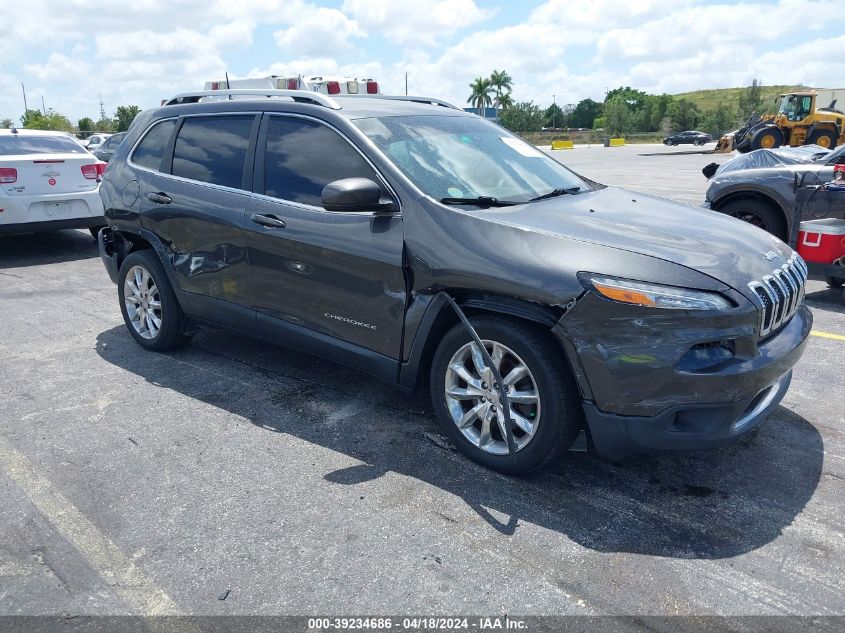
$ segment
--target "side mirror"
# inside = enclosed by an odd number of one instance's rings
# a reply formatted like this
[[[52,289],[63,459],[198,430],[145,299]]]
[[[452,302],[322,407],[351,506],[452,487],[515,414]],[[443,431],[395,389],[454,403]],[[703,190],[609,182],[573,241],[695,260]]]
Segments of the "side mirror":
[[[382,191],[378,184],[369,179],[357,177],[337,180],[329,183],[322,189],[321,202],[324,209],[328,211],[372,211],[395,210],[395,205],[391,200],[382,200]]]

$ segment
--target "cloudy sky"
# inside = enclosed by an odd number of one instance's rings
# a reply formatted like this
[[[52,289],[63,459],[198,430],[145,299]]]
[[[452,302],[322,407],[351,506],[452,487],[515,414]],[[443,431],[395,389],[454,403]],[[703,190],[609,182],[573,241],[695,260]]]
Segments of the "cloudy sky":
[[[383,92],[404,92],[404,73],[409,72],[409,91],[466,103],[468,82],[495,69],[505,69],[514,77],[514,98],[549,105],[554,93],[559,104],[587,98],[603,99],[606,89],[626,84],[652,92],[677,92],[695,89],[747,85],[755,76],[767,84],[802,84],[820,87],[845,85],[845,22],[842,17],[842,0],[707,1],[703,0],[340,0],[126,0],[26,0],[0,22],[0,118],[19,118],[23,111],[20,82],[25,84],[30,106],[44,103],[74,120],[86,115],[98,119],[100,94],[110,115],[117,105],[135,104],[145,109],[178,92],[202,88],[205,81],[216,78],[295,74],[344,74],[379,78]]]

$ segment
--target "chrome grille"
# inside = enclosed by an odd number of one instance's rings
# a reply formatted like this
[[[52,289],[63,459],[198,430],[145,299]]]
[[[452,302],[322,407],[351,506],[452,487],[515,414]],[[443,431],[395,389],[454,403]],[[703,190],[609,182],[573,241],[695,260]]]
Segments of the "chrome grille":
[[[763,276],[762,280],[750,282],[748,285],[756,299],[759,315],[759,338],[764,338],[788,322],[803,300],[807,275],[807,267],[803,260],[797,253],[793,253],[787,262],[767,275]]]

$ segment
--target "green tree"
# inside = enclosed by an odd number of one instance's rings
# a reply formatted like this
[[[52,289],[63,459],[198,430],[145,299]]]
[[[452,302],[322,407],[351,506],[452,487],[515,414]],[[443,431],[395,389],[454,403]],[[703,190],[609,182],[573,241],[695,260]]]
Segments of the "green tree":
[[[471,94],[467,101],[469,103],[476,108],[479,116],[484,116],[484,109],[492,104],[491,95],[493,89],[489,78],[484,78],[478,77],[469,86],[471,90]]]
[[[501,112],[500,119],[501,125],[510,130],[517,133],[538,132],[541,130],[545,121],[545,112],[538,106],[532,102],[519,102]]]
[[[668,111],[668,115],[672,123],[674,131],[690,130],[695,128],[700,116],[698,107],[694,102],[684,99],[680,99],[673,102]]]
[[[573,110],[570,123],[571,127],[582,128],[593,128],[594,119],[602,114],[603,109],[603,105],[588,98],[581,101],[577,104]]]
[[[37,110],[28,109],[21,118],[23,127],[31,129],[71,131],[73,126],[68,118],[52,109],[48,109],[46,115]]]
[[[746,121],[753,113],[762,114],[763,102],[761,85],[758,79],[754,79],[751,84],[739,97],[739,114],[741,119]]]
[[[87,117],[83,117],[78,120],[77,127],[83,138],[87,138],[94,129],[94,122],[91,118]]]
[[[631,118],[631,112],[629,104],[623,95],[618,94],[607,101],[605,105],[605,112],[604,116],[605,122],[605,129],[613,135],[625,134],[629,130]]]
[[[565,127],[566,121],[566,116],[562,108],[554,102],[545,111],[544,115],[545,119],[544,123],[544,127],[551,128],[558,128]]]
[[[8,129],[14,127],[14,123],[12,119],[6,118],[1,120],[0,123],[0,128],[4,129]]]
[[[502,106],[502,100],[505,95],[509,95],[512,90],[513,81],[511,76],[505,71],[500,71],[494,70],[489,79],[490,85],[495,95],[493,104],[497,109],[505,106]]]
[[[119,106],[116,111],[114,118],[115,122],[114,126],[116,132],[123,132],[128,130],[132,122],[140,111],[140,107],[133,105],[129,106]]]
[[[639,111],[645,107],[651,95],[649,95],[643,91],[634,89],[628,86],[617,88],[608,92],[605,98],[605,105],[611,100],[618,97],[624,100],[630,110]]]
[[[107,132],[105,133],[115,132],[115,121],[107,117],[102,117],[94,124],[94,131],[101,132]]]
[[[499,107],[503,110],[513,106],[514,104],[511,93],[503,93],[499,99]]]
[[[705,130],[713,136],[718,137],[730,130],[735,126],[736,120],[736,112],[731,108],[720,103],[714,109],[705,113],[703,118]]]

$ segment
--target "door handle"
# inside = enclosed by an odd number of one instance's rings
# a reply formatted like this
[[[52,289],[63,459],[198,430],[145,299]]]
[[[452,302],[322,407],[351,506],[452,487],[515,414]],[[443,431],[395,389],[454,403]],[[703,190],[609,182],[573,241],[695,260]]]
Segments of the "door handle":
[[[252,214],[249,219],[254,223],[270,228],[283,228],[287,225],[284,221],[272,215]]]
[[[158,204],[170,204],[173,199],[166,194],[162,192],[155,193],[151,192],[146,194],[146,197],[151,201]]]

